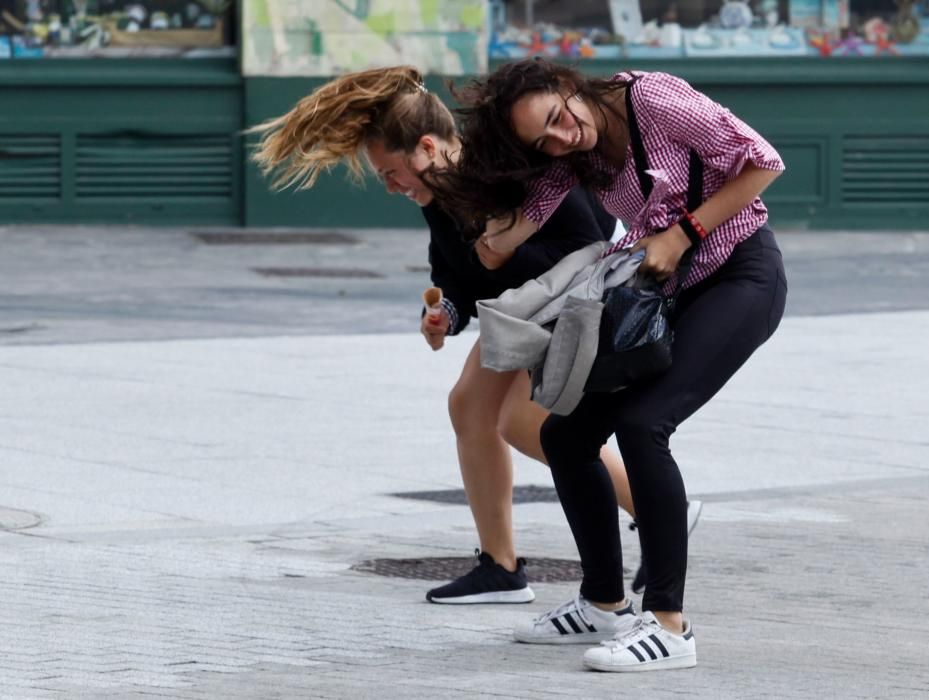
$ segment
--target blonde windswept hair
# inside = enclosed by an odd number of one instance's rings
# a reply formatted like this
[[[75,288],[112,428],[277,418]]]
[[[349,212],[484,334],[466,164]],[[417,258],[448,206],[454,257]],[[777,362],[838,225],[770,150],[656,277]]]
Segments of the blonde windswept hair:
[[[344,162],[356,183],[364,177],[362,149],[371,140],[382,140],[387,150],[412,153],[423,134],[434,134],[449,141],[455,137],[456,127],[451,113],[438,97],[425,89],[421,73],[412,66],[396,66],[347,74],[327,83],[299,101],[290,112],[249,129],[246,133],[257,133],[263,135],[252,156],[266,177],[275,172],[272,188],[281,190],[295,185],[298,189],[310,189],[321,174],[340,162]]]

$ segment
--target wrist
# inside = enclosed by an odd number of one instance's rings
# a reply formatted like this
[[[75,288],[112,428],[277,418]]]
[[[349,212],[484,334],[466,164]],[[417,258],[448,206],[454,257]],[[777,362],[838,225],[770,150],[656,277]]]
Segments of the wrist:
[[[490,251],[497,255],[502,255],[508,253],[513,253],[515,250],[523,241],[518,239],[516,234],[506,231],[501,233],[487,234],[484,238],[485,244]]]
[[[514,249],[496,254],[495,267],[491,269],[498,269],[502,267],[510,261],[513,257],[515,255],[516,249]]]
[[[446,335],[456,335],[459,318],[456,306],[451,300],[444,296],[441,302],[444,314],[448,320],[448,325],[445,332]]]
[[[701,223],[691,212],[686,211],[677,224],[690,243],[694,248],[698,247],[701,241],[707,237],[708,233]]]
[[[667,234],[672,235],[674,239],[682,251],[684,251],[693,246],[693,243],[683,227],[679,223],[674,225],[667,230]]]

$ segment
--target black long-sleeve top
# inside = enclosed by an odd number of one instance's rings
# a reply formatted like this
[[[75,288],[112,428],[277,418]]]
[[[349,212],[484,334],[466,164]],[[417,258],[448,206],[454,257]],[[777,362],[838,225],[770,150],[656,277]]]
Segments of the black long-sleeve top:
[[[442,289],[446,307],[452,320],[448,335],[459,334],[476,314],[476,300],[498,297],[505,290],[519,286],[545,272],[566,255],[590,243],[610,239],[617,220],[608,214],[593,195],[580,188],[574,188],[555,212],[537,232],[515,250],[514,254],[504,265],[494,270],[484,268],[474,250],[474,241],[465,240],[456,222],[433,201],[421,210],[430,230],[429,259],[432,283]]]

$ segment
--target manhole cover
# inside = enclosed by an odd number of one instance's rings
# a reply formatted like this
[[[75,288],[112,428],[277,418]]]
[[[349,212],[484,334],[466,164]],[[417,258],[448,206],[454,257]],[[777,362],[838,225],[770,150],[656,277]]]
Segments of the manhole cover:
[[[42,523],[42,518],[39,514],[23,510],[8,508],[0,506],[0,530],[12,531],[30,528]]]
[[[289,245],[312,244],[355,244],[359,242],[357,238],[346,234],[334,232],[310,232],[264,231],[248,230],[250,231],[218,231],[192,232],[191,235],[204,243],[211,245]]]
[[[454,579],[467,573],[476,565],[475,557],[430,557],[415,559],[377,559],[362,561],[350,567],[352,570],[386,577],[397,578],[441,581]],[[580,581],[582,576],[580,563],[576,561],[550,558],[533,558],[528,560],[526,570],[531,581],[545,583]]]
[[[342,268],[292,267],[271,267],[267,268],[253,268],[253,271],[263,276],[274,277],[303,277],[326,278],[357,278],[378,279],[384,276],[366,269]]]
[[[390,494],[397,497],[418,500],[423,500],[456,505],[467,505],[467,498],[463,489],[447,489],[449,490],[405,492],[401,492]],[[555,488],[532,485],[515,486],[513,492],[513,503],[518,504],[547,502],[557,503],[559,500]]]

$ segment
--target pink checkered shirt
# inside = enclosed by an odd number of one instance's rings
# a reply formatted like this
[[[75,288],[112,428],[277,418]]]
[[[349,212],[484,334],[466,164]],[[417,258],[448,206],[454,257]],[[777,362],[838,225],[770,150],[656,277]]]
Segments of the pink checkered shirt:
[[[607,211],[626,223],[628,232],[619,245],[626,245],[673,225],[681,218],[686,205],[690,147],[695,150],[704,163],[703,197],[707,199],[738,174],[748,160],[761,169],[784,170],[784,165],[776,150],[756,132],[726,109],[678,78],[661,72],[637,73],[638,79],[632,89],[633,107],[642,136],[654,187],[648,202],[643,200],[630,144],[623,169],[617,170],[596,150],[590,156],[598,166],[615,173],[611,186],[597,193]],[[759,197],[709,234],[698,249],[686,287],[709,276],[725,262],[736,245],[746,239],[767,220],[767,209]],[[546,174],[533,183],[523,207],[523,215],[540,225],[547,220],[578,180],[565,161],[556,161]],[[632,78],[632,73],[618,73],[612,80],[625,80]]]

